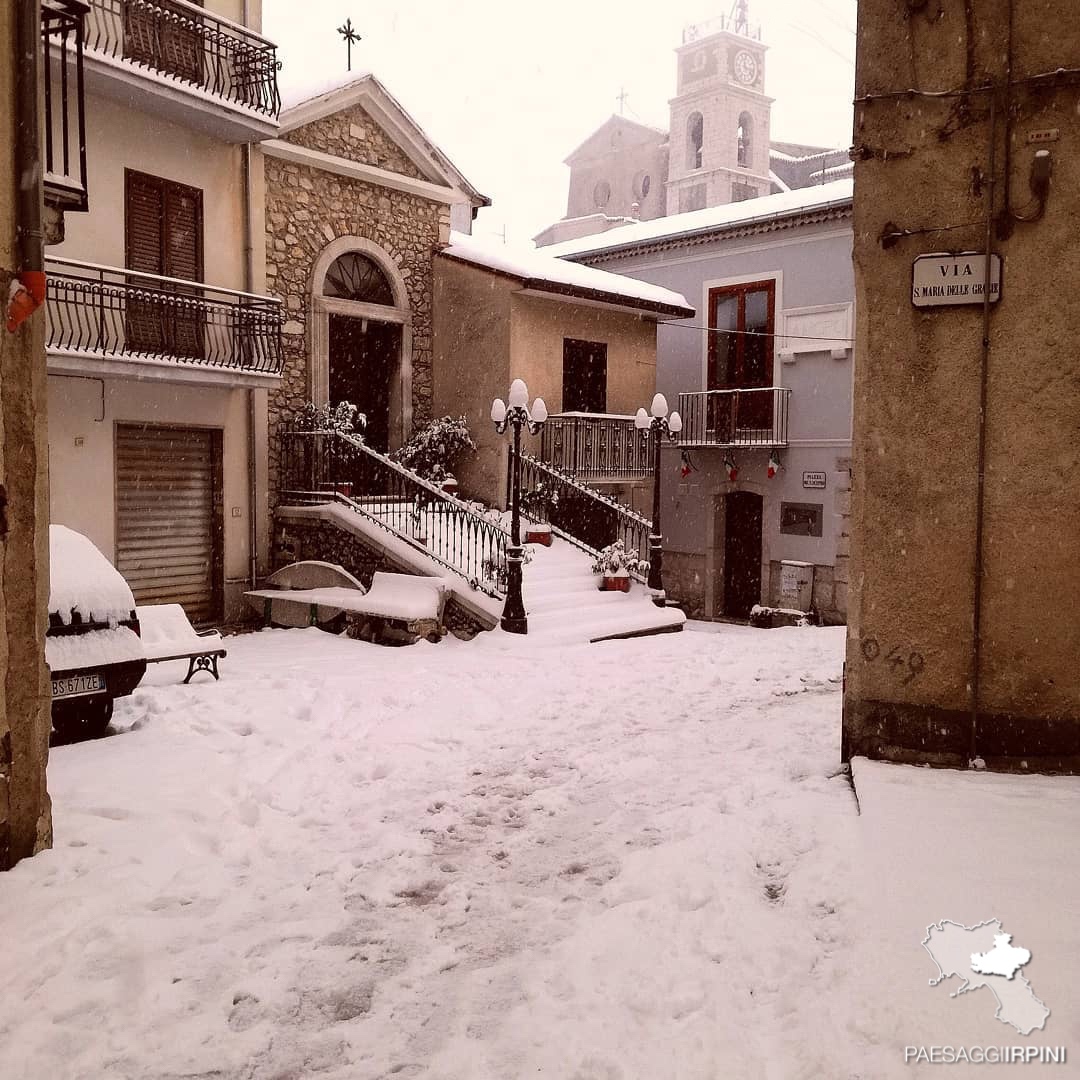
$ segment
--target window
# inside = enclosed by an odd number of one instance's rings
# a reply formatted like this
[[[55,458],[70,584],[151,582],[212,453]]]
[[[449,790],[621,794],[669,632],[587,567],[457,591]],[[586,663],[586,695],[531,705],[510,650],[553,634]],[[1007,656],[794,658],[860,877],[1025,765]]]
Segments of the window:
[[[189,10],[166,0],[157,0],[152,4],[124,4],[124,57],[145,63],[150,67],[197,83],[202,80],[203,40],[200,17]],[[198,6],[203,6],[203,0],[192,0]]]
[[[733,182],[731,190],[731,202],[737,202],[746,201],[757,197],[758,193],[757,188],[752,185],[737,182]]]
[[[606,411],[607,344],[566,338],[564,339],[562,411],[601,413]]]
[[[651,188],[651,178],[649,174],[643,172],[639,172],[634,179],[633,188],[635,198],[642,202],[647,197]]]
[[[699,169],[702,165],[703,141],[703,118],[701,112],[694,112],[688,118],[687,127],[686,168],[690,170]]]
[[[823,504],[792,503],[781,502],[780,533],[789,535],[821,537],[823,533]]]
[[[747,112],[742,112],[739,117],[737,131],[737,163],[740,167],[749,168],[751,164],[752,134],[752,119]]]
[[[125,235],[127,268],[140,273],[199,282],[203,275],[203,213],[202,190],[132,170],[125,170]],[[137,350],[197,357],[202,355],[202,313],[192,305],[167,300],[141,301],[133,296],[127,300],[126,333],[129,347]],[[198,289],[132,278],[133,282],[161,292],[198,296]]]
[[[600,208],[606,207],[611,198],[611,188],[609,183],[605,180],[601,180],[595,185],[593,194],[595,205]]]
[[[384,273],[372,259],[359,252],[347,252],[336,259],[327,272],[323,289],[323,296],[373,304],[393,306],[395,302],[391,286]]]
[[[715,288],[709,290],[709,333],[707,373],[709,390],[726,389],[753,390],[772,386],[774,341],[775,280],[767,280]],[[739,394],[736,399],[715,398],[716,406],[735,409],[728,420],[735,428],[762,429],[772,427],[772,393],[763,392]]]

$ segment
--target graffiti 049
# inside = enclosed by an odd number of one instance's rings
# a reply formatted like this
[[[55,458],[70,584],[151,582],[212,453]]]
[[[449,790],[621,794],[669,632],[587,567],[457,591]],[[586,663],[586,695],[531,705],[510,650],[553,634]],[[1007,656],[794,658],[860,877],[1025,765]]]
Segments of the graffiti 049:
[[[882,662],[895,678],[899,678],[902,685],[907,686],[925,670],[925,658],[918,652],[903,645],[893,645],[887,649],[876,637],[868,636],[861,639],[860,647],[864,659],[870,663]]]

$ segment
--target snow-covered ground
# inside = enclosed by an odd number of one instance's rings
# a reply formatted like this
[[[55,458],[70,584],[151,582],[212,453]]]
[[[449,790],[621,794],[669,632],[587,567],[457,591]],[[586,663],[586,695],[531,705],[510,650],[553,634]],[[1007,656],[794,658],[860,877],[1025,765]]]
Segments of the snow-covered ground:
[[[972,994],[951,1001],[920,944],[927,920],[998,917],[1036,955],[1027,973],[1052,1012],[1042,1043],[1077,1043],[1076,900],[1047,892],[1054,872],[1045,846],[1074,838],[1079,782],[964,776],[962,789],[937,773],[869,766],[861,814],[838,761],[842,629],[757,630],[692,624],[681,635],[563,646],[496,633],[393,650],[301,629],[230,638],[220,680],[181,685],[183,665],[161,665],[115,713],[121,735],[54,750],[49,764],[57,846],[0,878],[0,1076],[18,1078],[377,1078],[633,1080],[924,1075],[903,1065],[902,1048],[948,1030],[941,1017],[982,1006],[984,1043],[1024,1042]],[[942,844],[970,841],[989,863],[1009,843],[1008,868],[989,866],[991,881],[1013,880],[1013,892],[957,877]],[[957,806],[966,820],[942,832],[937,815]],[[924,804],[923,817],[909,816],[909,790]],[[937,896],[922,896],[930,878],[943,883]]]

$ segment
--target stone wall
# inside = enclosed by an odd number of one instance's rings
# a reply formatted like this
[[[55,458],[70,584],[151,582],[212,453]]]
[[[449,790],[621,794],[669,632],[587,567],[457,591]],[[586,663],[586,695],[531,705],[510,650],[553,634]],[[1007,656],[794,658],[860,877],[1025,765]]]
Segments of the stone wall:
[[[281,298],[286,306],[284,341],[285,358],[281,385],[269,398],[271,493],[276,492],[278,468],[277,426],[311,399],[310,351],[313,343],[312,275],[315,262],[329,243],[341,237],[360,237],[377,245],[396,267],[405,284],[411,316],[412,422],[414,429],[432,416],[432,302],[434,253],[449,236],[449,208],[443,203],[264,155],[265,182],[266,276],[268,294]],[[284,138],[298,145],[419,178],[419,171],[361,107],[356,106],[289,132]]]

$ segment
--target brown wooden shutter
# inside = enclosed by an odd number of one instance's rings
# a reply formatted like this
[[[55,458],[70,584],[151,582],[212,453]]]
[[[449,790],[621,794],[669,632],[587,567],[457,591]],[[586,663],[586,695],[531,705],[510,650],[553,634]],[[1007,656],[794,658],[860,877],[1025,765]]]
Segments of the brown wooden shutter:
[[[129,170],[126,173],[126,205],[125,210],[127,257],[127,269],[153,274],[163,274],[163,227],[165,196],[164,182],[157,178]]]

